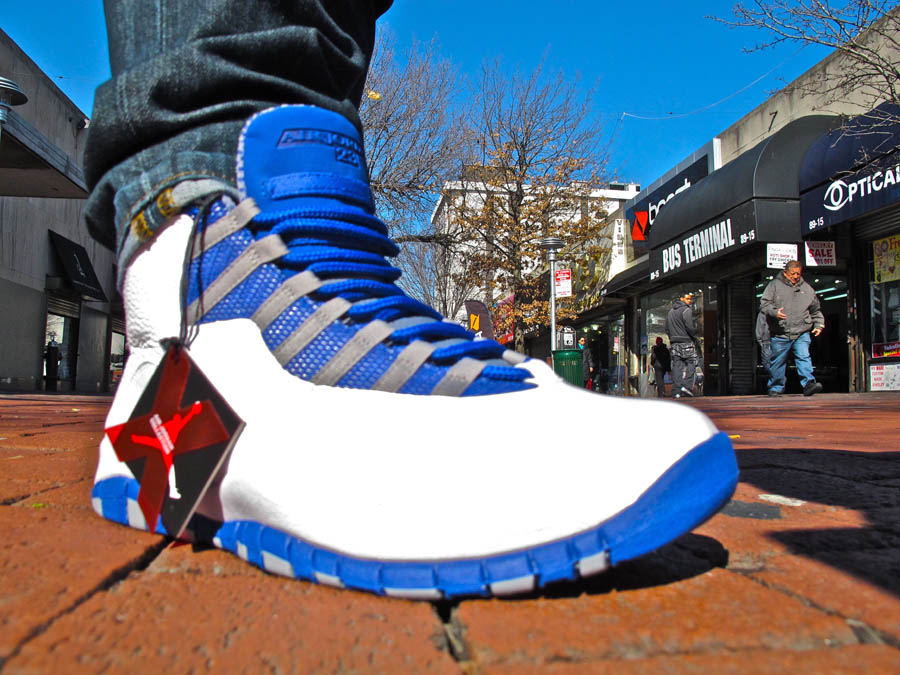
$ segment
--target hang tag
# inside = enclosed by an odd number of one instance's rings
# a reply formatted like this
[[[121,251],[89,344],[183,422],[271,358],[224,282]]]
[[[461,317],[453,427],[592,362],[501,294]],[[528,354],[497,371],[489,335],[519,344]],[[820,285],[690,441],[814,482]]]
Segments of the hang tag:
[[[180,537],[198,505],[215,481],[245,425],[195,364],[182,344],[175,343],[170,345],[127,422],[107,429],[106,433],[120,461],[125,462],[140,485],[138,502],[149,529],[153,532],[159,517],[170,536]]]

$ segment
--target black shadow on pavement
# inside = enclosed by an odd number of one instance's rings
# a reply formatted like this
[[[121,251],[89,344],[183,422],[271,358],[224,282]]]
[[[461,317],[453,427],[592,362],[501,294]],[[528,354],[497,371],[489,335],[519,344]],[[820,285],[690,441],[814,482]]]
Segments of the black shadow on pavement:
[[[865,453],[850,451],[806,449],[757,449],[737,451],[742,480],[765,492],[819,504],[836,506],[861,512],[868,524],[859,528],[842,527],[792,530],[775,532],[768,535],[788,548],[792,553],[817,560],[877,586],[900,597],[900,452]]]

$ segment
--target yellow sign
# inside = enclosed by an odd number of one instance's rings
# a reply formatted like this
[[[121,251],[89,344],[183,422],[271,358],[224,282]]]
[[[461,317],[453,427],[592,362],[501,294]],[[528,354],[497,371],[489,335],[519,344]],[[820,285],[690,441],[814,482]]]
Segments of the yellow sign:
[[[893,235],[886,238],[874,241],[873,245],[874,263],[874,283],[879,284],[891,281],[900,280],[900,235]]]
[[[477,332],[480,331],[480,316],[476,314],[470,314],[469,316],[470,330]]]

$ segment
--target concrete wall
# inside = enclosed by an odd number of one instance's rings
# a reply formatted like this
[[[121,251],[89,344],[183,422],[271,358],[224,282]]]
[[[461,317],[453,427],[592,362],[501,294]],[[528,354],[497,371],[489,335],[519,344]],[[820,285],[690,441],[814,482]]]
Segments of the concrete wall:
[[[44,334],[46,319],[45,293],[0,278],[0,352],[0,389],[32,391],[42,387]]]
[[[52,140],[56,146],[80,165],[82,160],[86,135],[86,116],[24,52],[0,29],[0,75],[16,82],[29,98],[28,103],[13,108],[14,112],[23,118],[44,136]]]
[[[857,115],[869,111],[884,101],[881,92],[887,89],[885,84],[877,82],[875,86],[866,86],[863,81],[855,80],[855,89],[848,91],[838,86],[848,72],[857,75],[861,72],[857,62],[840,52],[835,51],[720,134],[722,157],[723,163],[727,163],[797,118],[812,114]],[[872,32],[862,35],[862,43],[876,50],[886,58],[896,62],[900,61],[900,57],[895,44]],[[899,9],[892,10],[894,14],[900,13]]]
[[[114,254],[90,239],[83,222],[84,199],[0,196],[0,389],[36,390],[42,387],[43,348],[45,341],[47,295],[48,278],[66,277],[47,233],[53,231],[83,246],[86,250],[105,294],[110,300],[115,297]],[[12,112],[31,133],[38,134],[49,159],[64,158],[47,171],[69,170],[68,179],[80,176],[87,126],[85,116],[6,34],[0,31],[0,75],[15,81],[30,99],[26,104],[14,108]],[[80,391],[101,391],[106,385],[108,363],[110,303],[82,301],[78,330],[78,353],[75,388]],[[20,169],[14,181],[47,181],[47,172]],[[9,189],[0,184],[0,195],[22,194]],[[26,194],[42,194],[39,184],[36,190]]]

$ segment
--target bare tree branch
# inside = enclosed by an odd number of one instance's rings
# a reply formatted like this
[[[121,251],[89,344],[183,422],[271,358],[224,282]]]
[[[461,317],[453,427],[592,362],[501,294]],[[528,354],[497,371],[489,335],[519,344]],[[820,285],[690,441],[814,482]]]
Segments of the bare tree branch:
[[[608,156],[603,134],[603,122],[592,109],[593,90],[581,95],[577,83],[567,80],[562,73],[547,73],[542,64],[531,73],[517,72],[510,77],[496,62],[485,64],[471,98],[479,104],[471,109],[470,122],[480,156],[478,163],[468,166],[459,180],[444,185],[445,222],[459,228],[459,235],[469,246],[464,274],[455,275],[477,289],[488,307],[513,293],[514,298],[510,316],[518,328],[548,323],[549,304],[541,286],[543,259],[539,241],[546,236],[558,236],[568,243],[583,246],[586,255],[597,254],[606,246],[600,236],[606,215],[594,189],[606,183]],[[559,316],[575,315],[574,304],[561,303]]]
[[[796,87],[800,94],[821,100],[823,108],[835,106],[838,112],[856,111],[882,123],[897,123],[900,119],[896,111],[876,107],[885,102],[897,104],[900,84],[900,11],[895,0],[848,0],[841,4],[820,0],[755,0],[734,5],[734,19],[710,17],[729,26],[758,28],[768,35],[767,39],[747,51],[766,49],[782,43],[813,44],[834,49],[841,58],[826,59],[815,76],[799,80]]]

